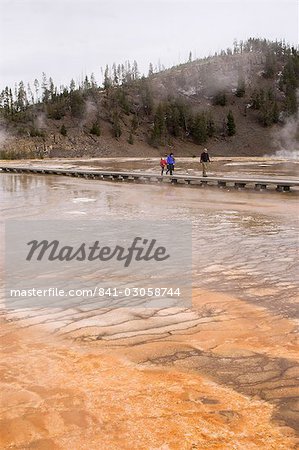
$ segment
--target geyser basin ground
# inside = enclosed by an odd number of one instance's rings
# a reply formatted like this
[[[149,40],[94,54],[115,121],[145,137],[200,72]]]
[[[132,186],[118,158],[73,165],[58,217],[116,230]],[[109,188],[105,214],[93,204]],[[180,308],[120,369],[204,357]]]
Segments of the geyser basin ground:
[[[105,449],[133,448],[140,449],[217,449],[237,448],[246,449],[295,449],[297,444],[298,422],[298,275],[297,264],[298,242],[298,197],[293,193],[265,193],[225,192],[161,186],[112,184],[66,178],[2,174],[0,178],[1,217],[25,220],[59,218],[72,220],[101,217],[152,220],[189,219],[193,226],[193,309],[162,308],[158,310],[121,308],[95,308],[92,304],[88,311],[79,308],[55,309],[37,308],[2,313],[1,338],[3,357],[1,384],[2,448],[23,448],[56,449],[62,448]]]

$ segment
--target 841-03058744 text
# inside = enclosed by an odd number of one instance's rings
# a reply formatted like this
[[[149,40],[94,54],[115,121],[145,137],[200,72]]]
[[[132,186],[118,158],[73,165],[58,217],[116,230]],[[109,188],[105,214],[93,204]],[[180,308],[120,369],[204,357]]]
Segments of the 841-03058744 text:
[[[148,287],[144,288],[135,287],[129,288],[131,287],[127,287],[123,289],[113,288],[98,288],[98,296],[111,296],[115,297],[119,296],[134,297],[146,297],[144,296],[153,297],[171,297],[175,296],[179,297],[181,295],[180,288],[174,288],[160,287],[152,288]]]

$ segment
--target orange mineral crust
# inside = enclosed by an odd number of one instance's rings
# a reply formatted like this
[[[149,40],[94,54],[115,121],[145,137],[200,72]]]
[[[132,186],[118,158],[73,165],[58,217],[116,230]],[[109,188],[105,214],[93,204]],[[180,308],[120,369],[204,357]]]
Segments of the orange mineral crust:
[[[263,401],[240,394],[228,387],[223,387],[204,376],[192,372],[188,373],[177,368],[149,368],[143,367],[107,349],[83,348],[79,343],[67,342],[44,331],[25,328],[21,329],[12,323],[1,323],[2,356],[1,385],[1,448],[36,449],[223,449],[293,449],[297,445],[291,428],[280,426],[271,420],[273,406]]]

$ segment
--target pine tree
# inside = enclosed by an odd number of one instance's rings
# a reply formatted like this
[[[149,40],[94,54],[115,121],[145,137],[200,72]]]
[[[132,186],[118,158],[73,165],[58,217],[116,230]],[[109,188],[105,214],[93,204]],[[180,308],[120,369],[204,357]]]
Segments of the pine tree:
[[[93,90],[97,88],[97,84],[94,73],[92,73],[90,79],[91,89],[93,89]]]
[[[11,104],[10,99],[10,95],[11,89],[8,88],[8,86],[6,86],[4,91],[3,94],[3,103],[4,113],[5,117],[8,117],[12,112]]]
[[[87,74],[84,79],[83,85],[83,89],[86,91],[88,91],[91,87],[91,82],[90,84]]]
[[[166,114],[165,116],[166,120],[166,124],[168,132],[175,137],[178,137],[180,134],[180,112],[176,104],[172,102],[168,102],[166,106]]]
[[[105,69],[104,76],[104,81],[103,85],[105,90],[108,92],[111,87],[112,83],[109,73],[109,68],[107,64]]]
[[[125,91],[123,87],[120,87],[117,91],[116,95],[116,99],[118,103],[118,104],[124,111],[126,115],[129,115],[130,113],[130,107],[131,109],[130,103],[128,99]]]
[[[266,58],[264,70],[264,77],[268,79],[269,79],[273,78],[276,72],[276,57],[274,53],[269,51],[268,52],[266,55]]]
[[[61,135],[66,136],[67,135],[67,131],[65,125],[63,124],[60,129],[60,131]]]
[[[42,100],[44,103],[48,103],[50,94],[49,95],[48,83],[47,78],[45,73],[43,71],[42,76]]]
[[[71,92],[70,99],[70,104],[71,114],[72,116],[81,119],[85,110],[85,103],[81,93],[79,90],[78,90]]]
[[[234,118],[233,114],[231,110],[229,110],[229,112],[227,116],[227,128],[228,136],[232,136],[236,134],[236,127]]]
[[[133,133],[135,133],[139,125],[139,122],[137,113],[136,112],[133,116],[131,123],[131,128]]]
[[[9,111],[11,116],[13,116],[15,114],[16,110],[13,97],[12,89],[9,89],[8,91],[9,107]]]
[[[220,91],[214,96],[213,100],[213,104],[216,105],[222,106],[226,106],[227,102],[227,100],[226,93],[224,91]]]
[[[297,113],[298,108],[297,99],[297,95],[296,91],[292,85],[287,83],[286,90],[285,107],[288,114],[288,115],[292,115]]]
[[[101,134],[100,126],[98,122],[94,122],[90,130],[90,133],[97,136],[100,136]]]
[[[49,81],[49,98],[53,101],[56,96],[55,88],[54,83],[52,78],[50,76]]]
[[[146,79],[143,77],[141,80],[140,88],[140,92],[142,101],[142,105],[144,112],[147,116],[151,115],[153,111],[154,103],[153,96],[149,85]]]
[[[275,99],[272,110],[272,117],[273,123],[278,123],[279,121],[279,116],[280,114],[278,104],[276,99]]]
[[[134,140],[132,132],[131,131],[129,135],[128,142],[131,146],[132,145],[134,144]]]
[[[76,88],[75,82],[72,78],[70,84],[70,93],[74,92]]]
[[[116,87],[119,83],[119,79],[117,71],[116,65],[114,62],[112,66],[113,78],[113,83]]]
[[[206,124],[207,122],[207,133],[208,137],[213,137],[213,136],[215,133],[215,125],[213,117],[211,113],[209,113],[207,117]]]
[[[34,103],[34,95],[31,88],[30,83],[28,83],[27,85],[27,89],[29,100],[28,98],[29,104],[30,102],[32,106]]]
[[[240,73],[238,79],[238,83],[237,87],[236,96],[241,98],[242,97],[245,95],[246,85],[245,86],[245,81],[243,73]]]
[[[139,73],[138,66],[136,60],[134,60],[132,70],[132,74],[133,80],[135,80],[139,79]]]
[[[151,77],[154,73],[153,65],[151,62],[149,65],[148,77]]]
[[[39,101],[39,82],[36,78],[34,81],[35,95],[35,102],[38,103]]]
[[[17,94],[17,110],[19,111],[23,111],[27,108],[28,104],[27,95],[25,89],[24,83],[22,80],[19,84]]]
[[[119,116],[119,114],[115,111],[114,110],[112,117],[112,128],[113,136],[117,139],[121,136],[122,132]]]
[[[298,109],[297,93],[297,89],[299,85],[299,56],[295,50],[288,56],[287,62],[284,68],[281,80],[280,86],[285,93],[285,108],[288,115],[296,114]]]
[[[166,133],[166,127],[165,114],[164,107],[162,103],[159,103],[154,118],[154,125],[151,137],[151,141],[152,145],[156,146],[161,144],[162,140],[165,141]]]
[[[198,113],[194,118],[192,129],[192,133],[193,139],[196,144],[202,144],[206,142],[208,137],[207,132],[207,125],[206,118],[204,113]]]

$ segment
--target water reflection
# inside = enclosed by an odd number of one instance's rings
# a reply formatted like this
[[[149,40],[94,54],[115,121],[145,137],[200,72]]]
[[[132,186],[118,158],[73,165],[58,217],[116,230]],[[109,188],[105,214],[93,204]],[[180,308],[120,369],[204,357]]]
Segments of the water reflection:
[[[89,219],[112,218],[177,220],[188,218],[193,224],[193,285],[219,291],[234,292],[239,296],[286,315],[298,316],[298,306],[295,298],[298,291],[299,282],[296,266],[296,254],[298,250],[298,228],[297,199],[291,196],[284,197],[280,194],[265,193],[258,195],[243,192],[234,193],[185,188],[176,188],[166,185],[133,185],[49,176],[1,174],[0,179],[1,220],[11,218],[23,218],[50,219],[57,218],[75,220],[84,218]],[[266,288],[270,289],[266,295],[256,295],[258,291],[262,292]]]

